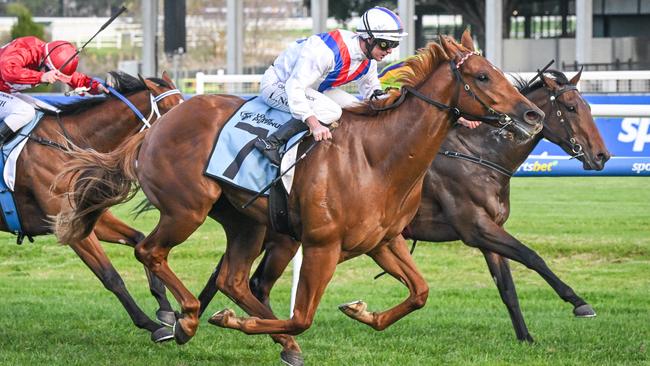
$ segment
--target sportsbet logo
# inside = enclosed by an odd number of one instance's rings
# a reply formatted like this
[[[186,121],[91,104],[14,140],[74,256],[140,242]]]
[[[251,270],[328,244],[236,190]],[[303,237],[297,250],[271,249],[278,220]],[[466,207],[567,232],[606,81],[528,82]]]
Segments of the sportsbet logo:
[[[558,161],[554,160],[546,163],[541,163],[538,161],[530,162],[526,162],[519,167],[518,171],[529,172],[551,172],[553,168],[558,165]]]
[[[617,136],[619,141],[626,143],[633,143],[633,152],[640,152],[644,151],[645,144],[650,142],[650,135],[649,131],[650,123],[650,118],[624,118],[621,124],[622,131]]]
[[[640,174],[641,172],[645,172],[650,171],[650,163],[635,163],[632,165],[632,169],[636,174]]]

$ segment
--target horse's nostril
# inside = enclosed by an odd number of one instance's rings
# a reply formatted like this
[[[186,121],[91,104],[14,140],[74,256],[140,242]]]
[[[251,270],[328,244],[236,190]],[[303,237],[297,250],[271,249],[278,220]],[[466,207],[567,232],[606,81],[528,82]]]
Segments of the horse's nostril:
[[[528,110],[524,115],[525,120],[529,123],[539,123],[543,120],[544,116],[542,111],[541,113],[534,110]]]
[[[602,152],[597,154],[597,160],[603,162],[603,163],[609,160],[610,156],[608,153],[604,153]]]

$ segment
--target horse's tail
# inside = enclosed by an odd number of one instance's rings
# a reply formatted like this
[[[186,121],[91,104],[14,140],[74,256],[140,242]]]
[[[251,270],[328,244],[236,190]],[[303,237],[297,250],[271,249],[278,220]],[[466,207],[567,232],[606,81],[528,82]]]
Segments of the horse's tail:
[[[71,243],[82,239],[90,235],[99,217],[111,206],[130,200],[135,194],[139,188],[135,168],[137,156],[147,132],[143,132],[133,136],[114,151],[104,154],[91,149],[82,149],[73,145],[68,152],[73,158],[66,166],[65,170],[57,176],[57,180],[68,179],[73,183],[72,188],[68,194],[68,201],[73,208],[69,210],[62,210],[56,217],[54,223],[54,232],[61,243]]]

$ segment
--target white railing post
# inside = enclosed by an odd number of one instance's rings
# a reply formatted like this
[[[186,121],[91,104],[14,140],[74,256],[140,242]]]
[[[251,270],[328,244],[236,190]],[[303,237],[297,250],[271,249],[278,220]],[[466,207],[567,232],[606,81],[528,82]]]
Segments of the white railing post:
[[[290,301],[290,317],[293,317],[294,310],[297,291],[299,280],[300,268],[301,270],[303,255],[302,250],[302,246],[300,246],[293,259],[293,270],[292,285]]]
[[[196,75],[196,84],[195,93],[198,94],[204,94],[204,92],[205,74],[202,72],[198,72]]]

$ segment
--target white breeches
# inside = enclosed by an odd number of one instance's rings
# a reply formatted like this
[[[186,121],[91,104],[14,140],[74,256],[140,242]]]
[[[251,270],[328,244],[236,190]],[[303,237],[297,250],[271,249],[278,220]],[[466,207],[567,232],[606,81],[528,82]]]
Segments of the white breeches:
[[[360,102],[356,97],[339,88],[332,88],[327,90],[322,93],[308,87],[305,91],[311,109],[313,110],[316,117],[321,123],[328,125],[339,120],[342,113],[342,109],[351,105]],[[279,81],[271,66],[265,73],[262,78],[260,86],[260,95],[264,102],[273,108],[287,112],[291,112],[288,105],[288,98],[285,89],[285,82]]]
[[[13,95],[4,92],[0,92],[0,120],[3,120],[12,131],[16,131],[30,122],[31,122],[35,115],[35,111],[34,107]]]

